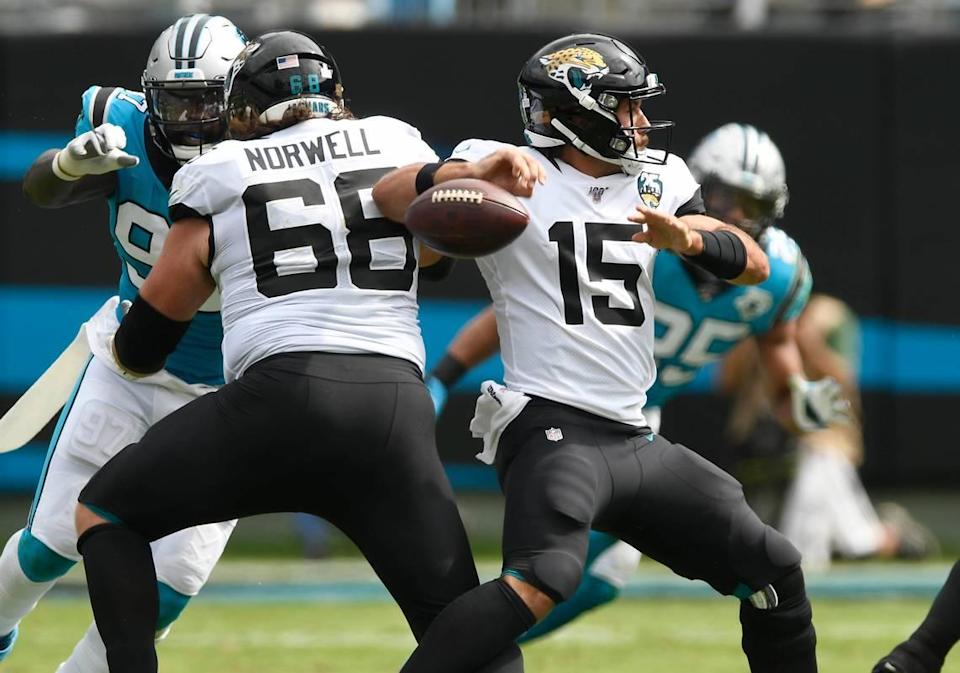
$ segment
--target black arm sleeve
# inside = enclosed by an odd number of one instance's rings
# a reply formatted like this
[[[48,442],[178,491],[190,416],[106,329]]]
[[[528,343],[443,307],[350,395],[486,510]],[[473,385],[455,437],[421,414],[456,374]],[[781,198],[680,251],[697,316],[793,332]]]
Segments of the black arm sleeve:
[[[115,354],[120,365],[125,369],[136,374],[146,375],[158,372],[162,369],[167,358],[174,350],[192,321],[177,321],[166,317],[149,304],[146,300],[138,296],[134,301],[119,327],[114,338]]]
[[[58,150],[52,149],[43,153],[31,166],[24,177],[22,187],[25,197],[36,206],[43,208],[58,208],[109,196],[116,190],[117,176],[115,172],[109,172],[102,175],[92,175],[84,176],[75,181],[63,181],[53,173],[52,162]]]
[[[684,257],[691,262],[720,278],[726,280],[734,279],[743,273],[747,264],[747,252],[744,244],[739,237],[731,232],[720,229],[715,231],[695,230],[701,235],[704,245],[703,251],[699,255]]]
[[[706,213],[705,205],[702,196],[701,189],[698,187],[696,191],[688,201],[679,207],[675,213],[676,217],[681,217],[687,215],[702,215]]]

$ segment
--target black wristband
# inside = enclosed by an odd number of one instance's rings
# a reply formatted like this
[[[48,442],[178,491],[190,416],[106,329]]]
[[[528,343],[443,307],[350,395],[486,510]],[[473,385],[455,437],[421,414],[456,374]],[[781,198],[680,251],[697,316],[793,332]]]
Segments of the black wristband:
[[[174,351],[181,338],[192,321],[176,321],[166,317],[144,300],[138,296],[123,319],[114,337],[114,346],[118,363],[125,369],[136,374],[151,374],[161,370],[168,355]]]
[[[442,359],[433,369],[430,375],[443,383],[445,387],[449,388],[456,384],[467,372],[468,368],[450,354],[446,353]]]
[[[416,176],[415,181],[415,190],[418,196],[434,186],[434,176],[438,169],[442,166],[444,162],[436,162],[434,163],[428,163],[421,167]]]
[[[747,253],[746,248],[742,240],[732,232],[721,229],[716,231],[696,230],[701,236],[704,244],[703,250],[699,255],[686,257],[691,262],[720,278],[726,280],[731,280],[741,275],[747,267]]]

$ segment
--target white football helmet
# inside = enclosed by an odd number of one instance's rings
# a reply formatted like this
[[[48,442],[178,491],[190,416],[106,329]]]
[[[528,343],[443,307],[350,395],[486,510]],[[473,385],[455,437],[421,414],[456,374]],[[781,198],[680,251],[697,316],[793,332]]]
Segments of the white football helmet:
[[[783,216],[789,197],[786,181],[784,161],[778,148],[766,133],[746,124],[729,123],[714,130],[704,137],[689,156],[688,166],[701,185],[708,212],[721,219],[736,206],[742,215],[734,224],[756,237],[768,226]]]
[[[154,141],[164,153],[183,163],[209,149],[223,138],[226,131],[224,81],[234,59],[247,43],[246,37],[231,21],[221,16],[197,14],[181,18],[161,33],[152,47],[142,79]]]

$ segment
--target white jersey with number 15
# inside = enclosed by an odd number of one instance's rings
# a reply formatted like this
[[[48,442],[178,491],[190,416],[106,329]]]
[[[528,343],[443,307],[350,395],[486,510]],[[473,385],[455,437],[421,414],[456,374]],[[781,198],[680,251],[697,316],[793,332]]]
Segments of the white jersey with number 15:
[[[544,165],[547,183],[535,186],[532,198],[520,199],[530,214],[530,225],[516,241],[495,254],[478,259],[478,265],[490,291],[496,313],[507,386],[511,389],[566,404],[607,418],[634,425],[646,425],[642,410],[656,374],[654,359],[654,301],[650,275],[655,248],[629,240],[643,228],[626,219],[640,203],[672,214],[693,198],[699,188],[682,159],[671,155],[665,165],[651,165],[637,176],[619,173],[599,178],[590,177],[531,148],[522,148]],[[455,149],[452,158],[476,161],[505,145],[492,141],[466,140]]]

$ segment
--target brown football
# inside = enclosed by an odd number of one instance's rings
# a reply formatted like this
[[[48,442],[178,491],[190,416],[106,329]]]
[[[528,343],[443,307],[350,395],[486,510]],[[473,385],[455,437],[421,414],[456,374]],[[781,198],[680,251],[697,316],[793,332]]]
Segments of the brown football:
[[[516,239],[527,226],[529,218],[525,209],[515,196],[494,184],[482,180],[465,178],[443,182],[429,189],[415,199],[406,210],[405,222],[408,229],[429,247],[451,257],[466,258],[480,257],[497,251]]]

